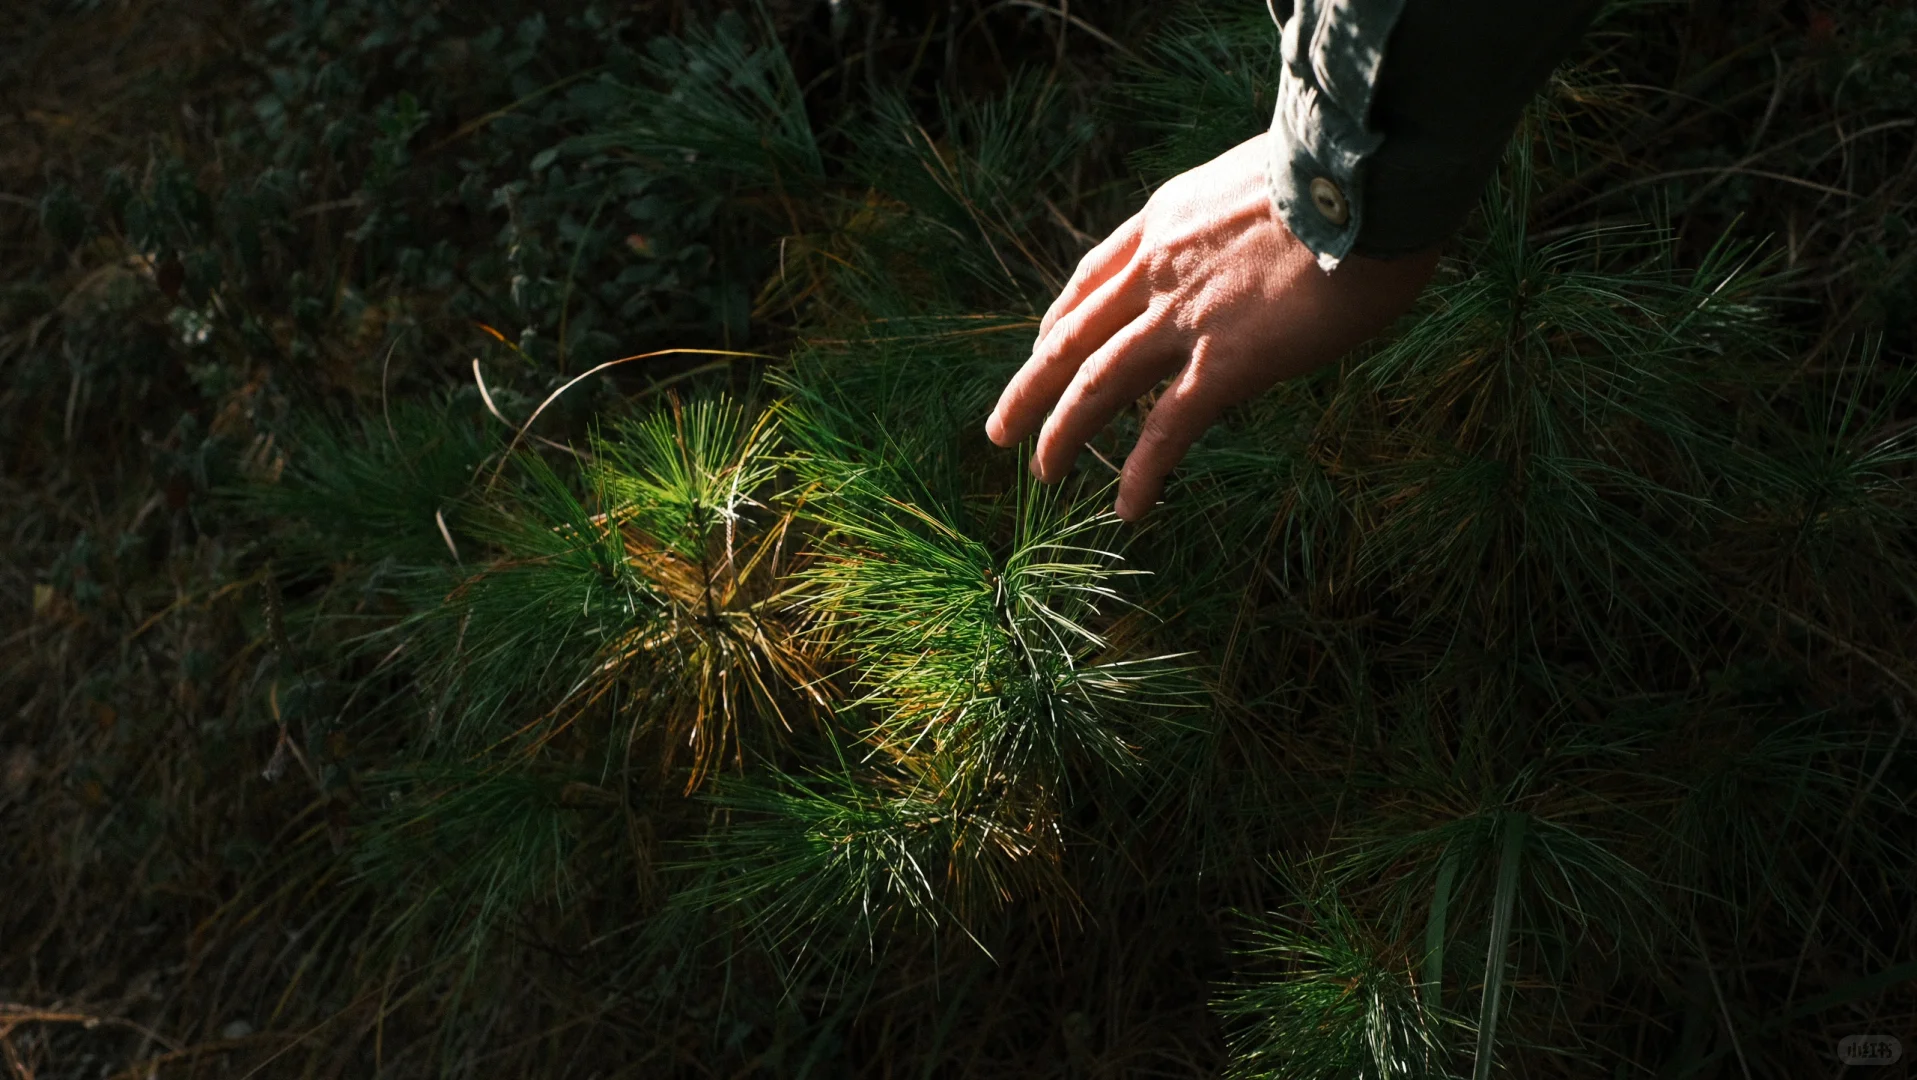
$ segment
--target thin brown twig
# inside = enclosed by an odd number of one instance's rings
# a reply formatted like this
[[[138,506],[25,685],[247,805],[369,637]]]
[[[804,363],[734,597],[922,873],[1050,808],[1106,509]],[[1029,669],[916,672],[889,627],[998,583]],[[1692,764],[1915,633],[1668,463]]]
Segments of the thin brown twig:
[[[82,1012],[46,1009],[12,1003],[0,1002],[0,1040],[9,1037],[16,1028],[26,1023],[77,1023],[89,1029],[104,1024],[129,1028],[168,1048],[178,1050],[179,1044],[136,1022],[119,1017]]]
[[[0,1050],[4,1051],[5,1059],[11,1073],[20,1080],[35,1080],[34,1073],[21,1057],[9,1037],[0,1034]]]

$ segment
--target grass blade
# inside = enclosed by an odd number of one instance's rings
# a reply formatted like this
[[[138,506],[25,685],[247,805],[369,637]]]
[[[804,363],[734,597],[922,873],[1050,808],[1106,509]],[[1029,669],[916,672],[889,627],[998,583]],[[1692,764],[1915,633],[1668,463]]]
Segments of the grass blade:
[[[1493,1047],[1497,1023],[1521,858],[1530,816],[1521,812],[1505,811],[1501,823],[1502,838],[1490,941],[1487,953],[1485,985],[1480,1013],[1477,1050],[1472,1080],[1488,1080],[1493,1061]]]
[[[1425,931],[1424,991],[1428,1005],[1434,1008],[1440,1004],[1444,958],[1447,914],[1457,873],[1459,858],[1455,849],[1448,844],[1440,859]]]

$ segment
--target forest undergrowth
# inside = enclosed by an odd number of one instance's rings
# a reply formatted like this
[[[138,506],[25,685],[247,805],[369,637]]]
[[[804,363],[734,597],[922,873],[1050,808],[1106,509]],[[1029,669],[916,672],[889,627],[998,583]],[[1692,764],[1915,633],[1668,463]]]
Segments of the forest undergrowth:
[[[1273,106],[1277,36],[1259,2],[614,4],[593,0],[458,7],[429,0],[32,0],[0,31],[0,1070],[13,1077],[1833,1077],[1846,1036],[1892,1036],[1917,1053],[1917,806],[1917,9],[1904,2],[1614,2],[1527,112],[1498,175],[1414,312],[1373,346],[1236,409],[1195,447],[1142,528],[1111,515],[1115,474],[1150,399],[1117,421],[1055,487],[984,438],[983,421],[1078,258],[1163,182],[1262,130]]]

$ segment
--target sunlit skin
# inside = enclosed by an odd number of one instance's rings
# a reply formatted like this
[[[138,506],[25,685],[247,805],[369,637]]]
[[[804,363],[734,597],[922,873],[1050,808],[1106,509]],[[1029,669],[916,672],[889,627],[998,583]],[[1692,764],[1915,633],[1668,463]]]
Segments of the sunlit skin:
[[[1069,472],[1087,443],[1117,415],[1170,376],[1143,424],[1136,444],[1124,460],[1115,510],[1124,521],[1140,522],[1158,501],[1169,473],[1228,407],[1254,398],[1278,382],[1322,368],[1381,331],[1409,308],[1435,271],[1437,249],[1388,260],[1349,256],[1328,274],[1285,226],[1267,194],[1268,134],[1263,134],[1162,185],[1140,211],[1085,256],[1044,317],[1031,357],[1007,384],[985,427],[993,443],[1008,448],[1039,431],[1031,469],[1042,482],[1054,482]]]

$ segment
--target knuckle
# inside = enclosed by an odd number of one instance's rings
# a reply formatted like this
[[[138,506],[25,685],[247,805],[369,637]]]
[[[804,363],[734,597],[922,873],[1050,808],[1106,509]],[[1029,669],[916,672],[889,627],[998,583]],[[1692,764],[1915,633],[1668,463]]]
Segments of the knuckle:
[[[1108,398],[1114,393],[1118,379],[1115,370],[1116,364],[1108,360],[1095,366],[1088,366],[1082,378],[1080,387],[1082,399],[1101,401]]]
[[[1153,238],[1148,236],[1142,239],[1127,269],[1135,280],[1150,280],[1164,260],[1164,248]]]
[[[1085,332],[1086,315],[1082,310],[1059,320],[1048,337],[1044,350],[1036,355],[1047,365],[1057,362],[1059,358],[1070,354],[1079,347]]]
[[[1148,420],[1141,429],[1130,456],[1137,461],[1140,474],[1144,476],[1157,475],[1162,457],[1171,447],[1171,440],[1164,423],[1153,423]]]
[[[1195,336],[1190,345],[1190,357],[1184,378],[1188,380],[1201,379],[1211,372],[1217,361],[1217,346],[1214,338],[1207,334],[1200,333]]]
[[[1144,280],[1151,289],[1155,297],[1178,297],[1188,292],[1193,282],[1189,268],[1182,265],[1176,253],[1162,246],[1155,246],[1148,252],[1144,253],[1141,259]]]
[[[1046,310],[1041,320],[1038,338],[1042,339],[1057,323],[1062,317],[1065,307],[1065,299],[1067,294],[1061,294]]]
[[[1168,469],[1191,443],[1194,418],[1189,409],[1189,403],[1172,393],[1161,397],[1141,427],[1137,445],[1147,450],[1150,461],[1163,463],[1160,467],[1161,471]]]

